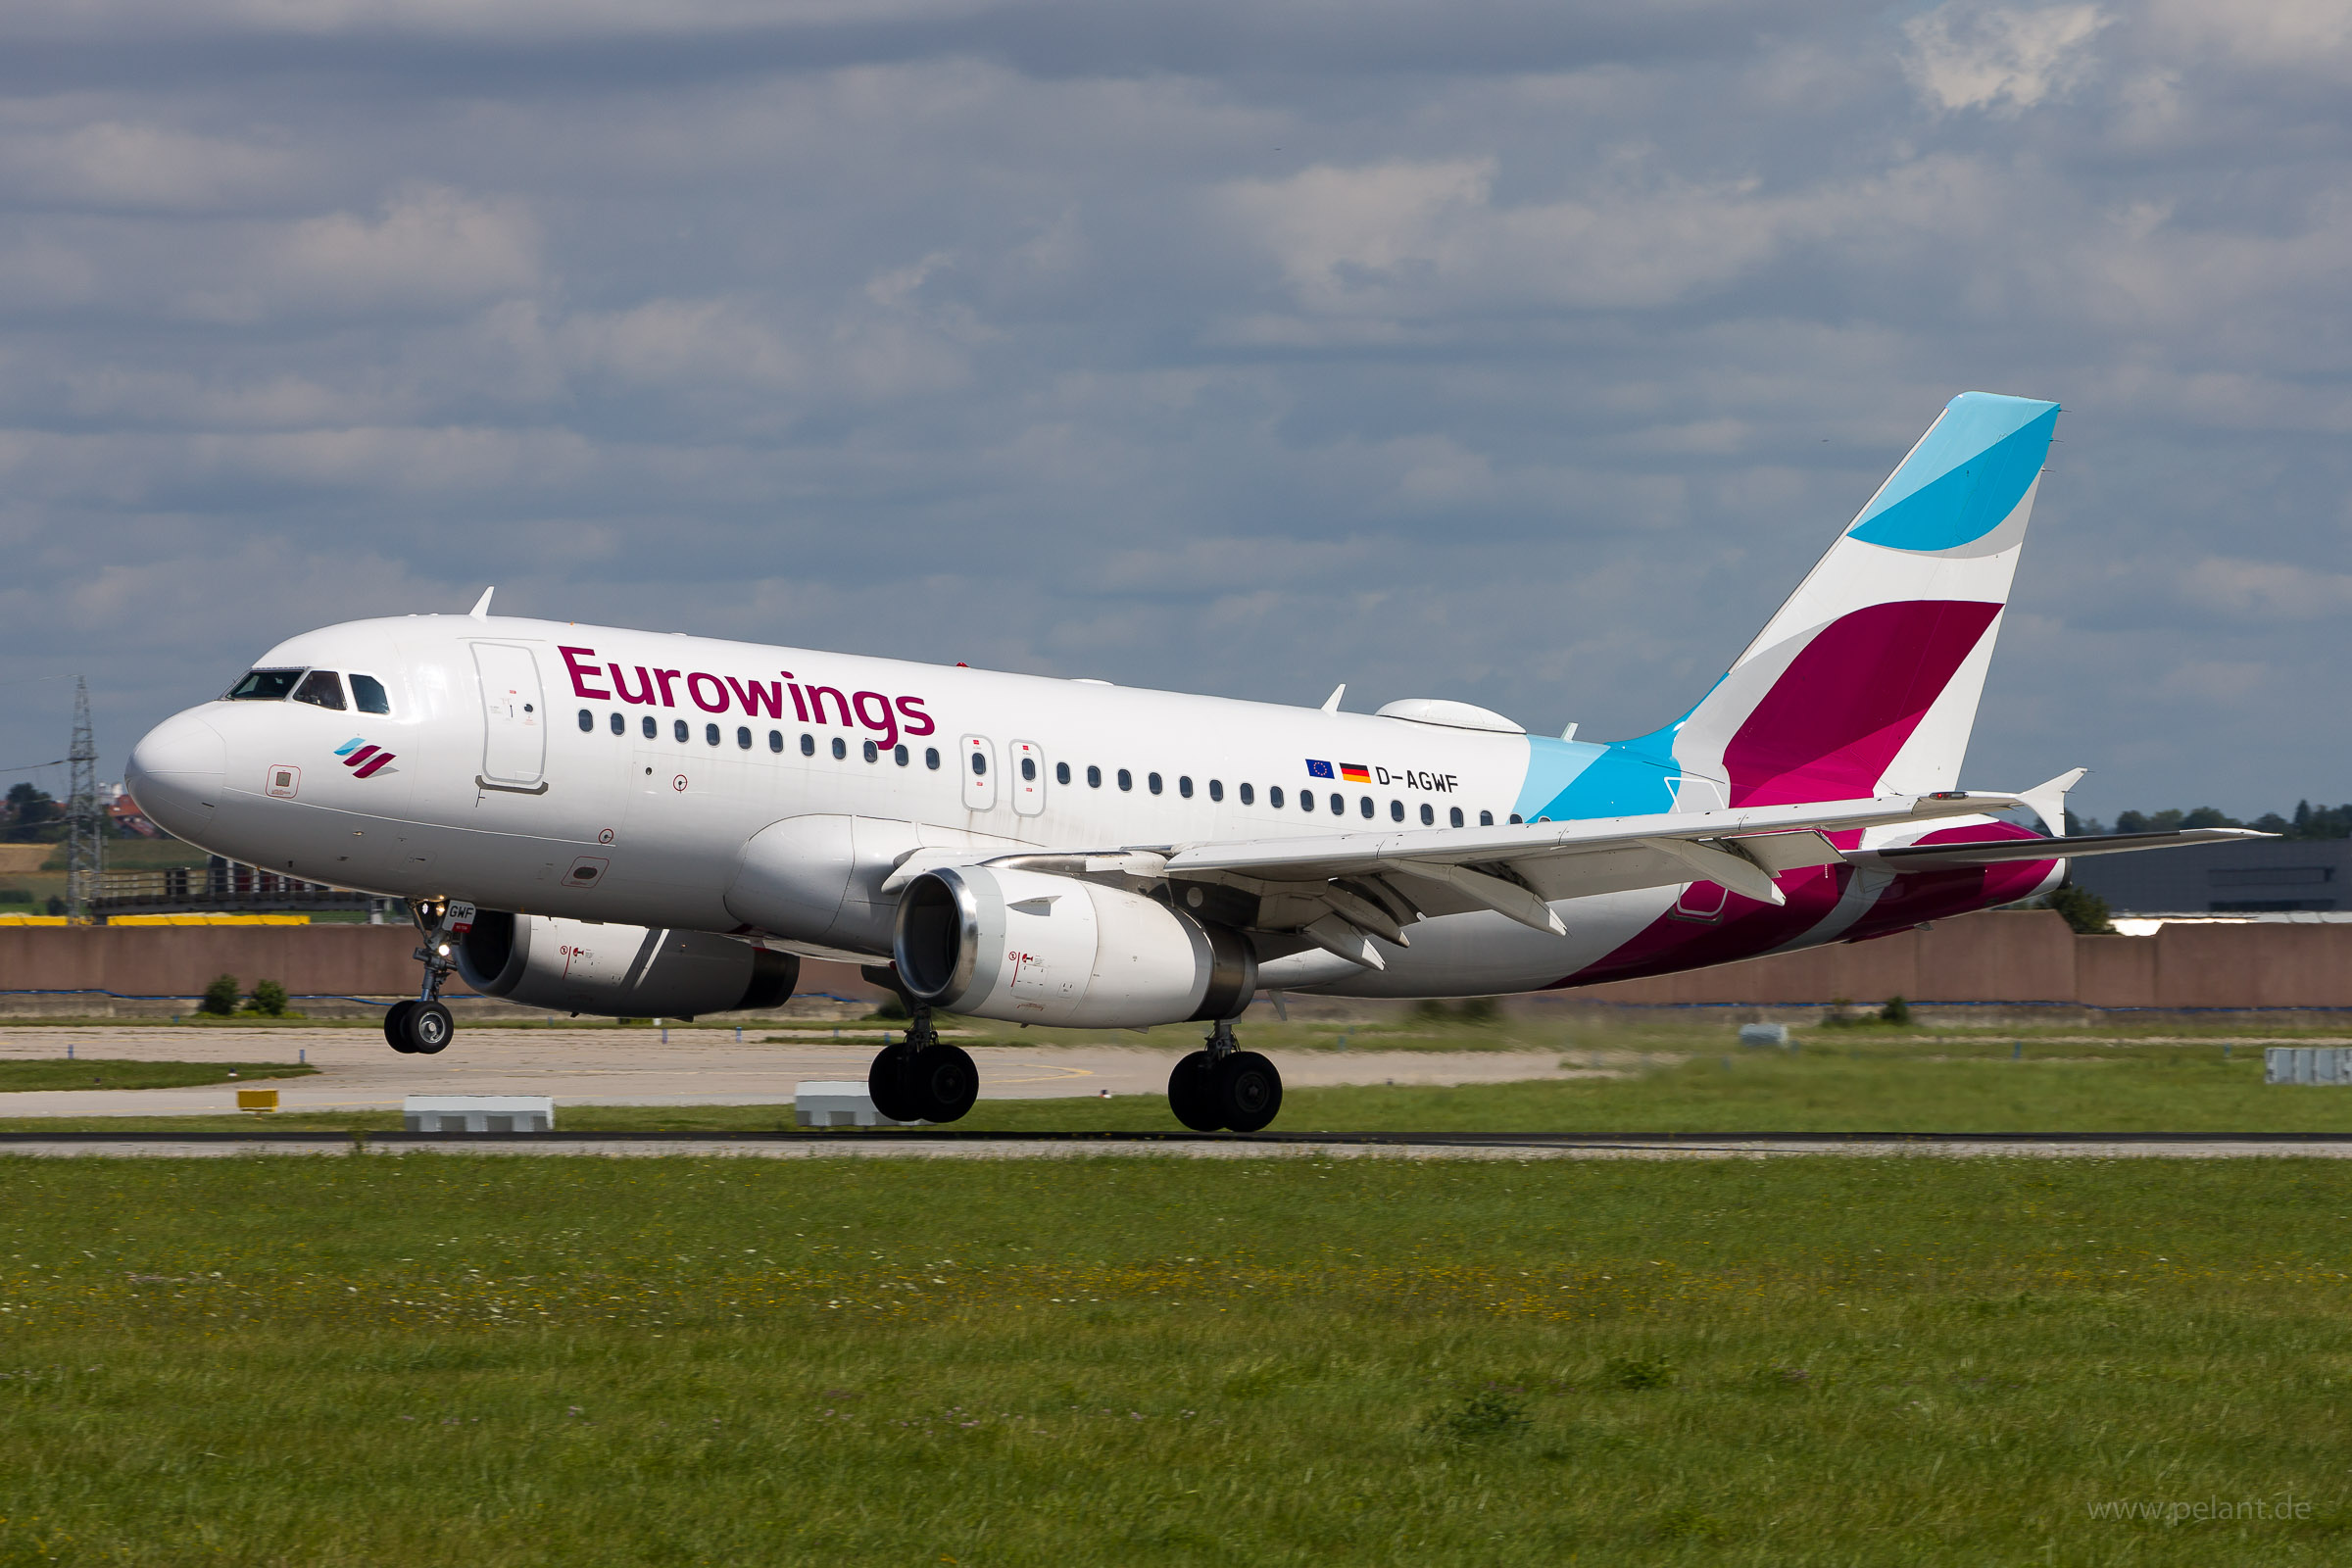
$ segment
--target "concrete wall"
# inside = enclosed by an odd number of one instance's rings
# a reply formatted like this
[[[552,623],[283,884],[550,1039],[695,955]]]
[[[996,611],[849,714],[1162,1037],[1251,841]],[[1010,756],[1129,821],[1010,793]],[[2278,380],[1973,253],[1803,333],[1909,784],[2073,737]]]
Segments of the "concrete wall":
[[[0,998],[22,1010],[43,999],[6,993],[78,993],[192,1001],[219,974],[233,974],[246,990],[262,979],[275,980],[296,998],[414,996],[423,975],[412,955],[419,940],[414,927],[321,924],[305,926],[133,927],[0,927]],[[806,960],[799,989],[870,1001],[886,994],[861,980],[854,966]],[[453,974],[444,992],[454,999],[476,995]],[[58,996],[57,1008],[83,1010],[70,996]]]
[[[2117,1008],[2282,1007],[2352,1007],[2352,924],[2168,924],[2150,937],[2078,936],[2050,911],[1989,911],[1866,942],[1816,949],[1680,974],[1591,987],[1568,995],[1624,1003],[1806,1005],[1840,998],[1874,1004],[1894,996],[1929,1003],[2054,1003]]]
[[[1680,974],[1593,986],[1555,995],[1614,1003],[1812,1005],[1839,998],[1872,1004],[1897,995],[1922,1003],[2056,1003],[2107,1007],[2352,1007],[2352,924],[2166,925],[2154,937],[2077,937],[2054,912],[1984,912],[1868,942],[1816,949]],[[413,995],[420,974],[411,956],[416,937],[409,927],[318,925],[303,927],[0,927],[0,993],[112,993],[122,997],[192,999],[219,973],[233,973],[244,986],[273,978],[298,997]],[[850,965],[807,962],[800,989],[857,999],[880,997]],[[40,999],[5,997],[14,1011]]]

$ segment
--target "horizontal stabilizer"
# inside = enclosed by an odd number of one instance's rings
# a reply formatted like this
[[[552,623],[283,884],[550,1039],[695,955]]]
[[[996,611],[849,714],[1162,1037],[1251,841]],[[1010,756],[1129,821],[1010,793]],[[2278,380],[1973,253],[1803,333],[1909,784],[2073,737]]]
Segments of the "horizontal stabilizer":
[[[2008,839],[1987,842],[1921,845],[1845,852],[1843,858],[1853,864],[1877,864],[1887,870],[1907,872],[1948,869],[2184,847],[2207,843],[2273,838],[2277,835],[2242,829],[2205,828],[2179,831],[2049,838]]]

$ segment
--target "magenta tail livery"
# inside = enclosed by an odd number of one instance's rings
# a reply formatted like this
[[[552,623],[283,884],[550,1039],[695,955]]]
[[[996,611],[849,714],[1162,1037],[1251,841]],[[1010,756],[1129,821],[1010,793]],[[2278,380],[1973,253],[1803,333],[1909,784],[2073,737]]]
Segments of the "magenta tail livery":
[[[1260,989],[1400,998],[1493,995],[1665,972],[1896,930],[2054,887],[2069,857],[2224,838],[2228,829],[2056,842],[1991,814],[2026,805],[2058,836],[2072,773],[2026,792],[1966,793],[1956,785],[2058,410],[2052,403],[1973,393],[1956,398],[1737,662],[1680,721],[1615,745],[1550,739],[1468,704],[1414,698],[1364,715],[568,623],[472,613],[350,622],[285,641],[217,699],[160,724],[133,752],[130,788],[149,816],[201,847],[301,877],[406,898],[427,934],[421,994],[386,1019],[395,1050],[439,1051],[452,1029],[437,993],[453,967],[477,989],[531,1005],[606,1015],[689,1015],[781,1003],[805,954],[880,966],[913,1008],[908,1039],[878,1056],[869,1079],[879,1107],[899,1120],[955,1120],[977,1092],[972,1060],[930,1029],[931,1008],[1046,1025],[1137,1027],[1198,1019],[1211,1030],[1170,1080],[1173,1108],[1189,1126],[1255,1131],[1275,1116],[1281,1081],[1264,1057],[1239,1049],[1230,1024]]]

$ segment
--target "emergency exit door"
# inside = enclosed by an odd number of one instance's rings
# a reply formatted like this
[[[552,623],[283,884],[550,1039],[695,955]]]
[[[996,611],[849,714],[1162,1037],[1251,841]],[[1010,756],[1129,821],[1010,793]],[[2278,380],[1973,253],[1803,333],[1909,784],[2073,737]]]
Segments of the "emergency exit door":
[[[475,642],[473,649],[485,717],[485,736],[482,770],[476,781],[484,787],[534,793],[544,792],[546,718],[536,662],[528,647]]]

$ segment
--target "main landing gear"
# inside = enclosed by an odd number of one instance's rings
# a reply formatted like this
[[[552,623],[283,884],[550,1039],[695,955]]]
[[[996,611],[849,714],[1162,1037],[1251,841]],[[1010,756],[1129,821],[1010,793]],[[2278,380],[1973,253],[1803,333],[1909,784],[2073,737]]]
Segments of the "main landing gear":
[[[928,1005],[908,999],[909,1024],[905,1039],[887,1047],[874,1057],[867,1079],[869,1095],[878,1113],[894,1121],[941,1123],[956,1121],[967,1113],[976,1099],[978,1084],[976,1065],[966,1051],[940,1040]]]
[[[448,976],[456,967],[455,949],[474,920],[475,906],[462,901],[410,900],[411,912],[425,940],[413,956],[424,965],[425,977],[417,999],[395,1004],[387,1012],[383,1026],[386,1043],[397,1053],[432,1054],[444,1050],[454,1036],[454,1017],[438,997]]]
[[[1239,1050],[1230,1020],[1219,1020],[1204,1044],[1204,1048],[1182,1058],[1172,1072],[1167,1092],[1172,1112],[1187,1128],[1201,1132],[1225,1130],[1243,1133],[1260,1132],[1276,1118],[1282,1100],[1281,1078],[1273,1063],[1260,1054]]]

